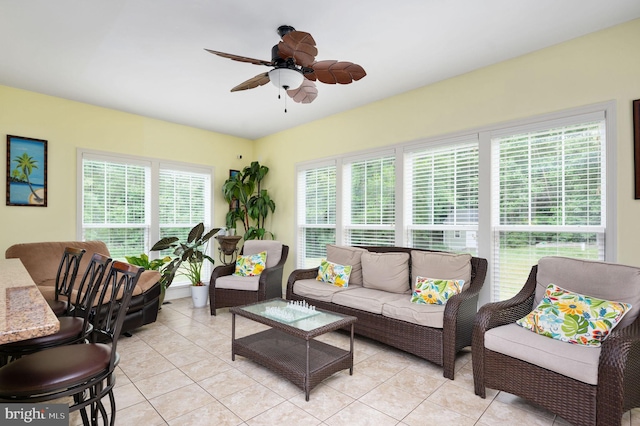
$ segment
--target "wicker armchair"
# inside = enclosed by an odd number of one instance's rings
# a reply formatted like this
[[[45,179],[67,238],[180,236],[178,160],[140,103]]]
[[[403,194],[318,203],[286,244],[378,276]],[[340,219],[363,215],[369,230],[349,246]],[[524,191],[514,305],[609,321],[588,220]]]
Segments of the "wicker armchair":
[[[575,425],[620,425],[623,413],[640,405],[640,297],[640,268],[608,263],[556,257],[542,258],[532,269],[526,284],[518,294],[509,300],[484,305],[476,315],[473,332],[472,357],[475,393],[483,398],[487,387],[517,395],[543,407]],[[567,343],[536,334],[517,325],[515,321],[525,316],[535,308],[543,296],[546,286],[551,283],[574,292],[608,300],[631,303],[633,307],[599,347],[589,347]]]
[[[235,264],[219,266],[213,270],[210,281],[209,291],[211,315],[216,315],[216,309],[226,307],[238,306],[272,298],[281,298],[283,293],[282,282],[283,268],[288,256],[289,247],[278,241],[252,240],[245,242],[240,254],[248,255],[267,251],[266,267],[259,276],[251,277],[234,276]]]

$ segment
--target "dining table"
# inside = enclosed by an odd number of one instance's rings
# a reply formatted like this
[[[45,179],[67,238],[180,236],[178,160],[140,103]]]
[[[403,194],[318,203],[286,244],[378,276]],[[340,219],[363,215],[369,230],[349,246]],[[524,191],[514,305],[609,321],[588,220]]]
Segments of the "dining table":
[[[56,316],[20,260],[21,259],[0,259],[0,345],[47,335],[53,334],[59,331],[60,324]]]

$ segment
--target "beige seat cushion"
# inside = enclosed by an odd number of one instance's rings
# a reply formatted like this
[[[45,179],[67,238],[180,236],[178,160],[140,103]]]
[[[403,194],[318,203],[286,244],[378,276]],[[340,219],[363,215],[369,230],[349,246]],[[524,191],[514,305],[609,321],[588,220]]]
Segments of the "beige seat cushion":
[[[426,304],[419,304],[410,302],[410,296],[406,295],[401,299],[391,301],[384,304],[382,310],[382,315],[387,317],[396,319],[419,325],[443,329],[444,310],[446,305]]]
[[[637,317],[640,312],[640,268],[611,263],[561,257],[544,257],[538,261],[538,270],[536,278],[537,283],[535,294],[534,307],[538,304],[543,297],[548,284],[553,283],[569,291],[602,299],[612,301],[629,303],[633,306],[617,326],[622,328],[632,323]]]
[[[410,257],[408,253],[374,253],[368,252],[362,254],[361,258],[363,275],[363,286],[367,288],[387,291],[388,292],[405,294],[410,292],[409,273],[409,259]]]
[[[471,279],[471,260],[472,256],[469,254],[456,254],[448,253],[428,252],[411,250],[411,259],[412,270],[411,285],[414,289],[417,276],[428,278],[454,280],[464,280],[463,290],[468,287]]]
[[[363,285],[363,281],[361,259],[362,253],[368,253],[368,251],[364,249],[356,247],[331,245],[330,244],[326,246],[327,254],[327,259],[328,261],[342,265],[348,265],[352,266],[352,270],[350,274],[349,283],[350,287]]]
[[[585,383],[596,385],[598,381],[598,365],[601,347],[591,347],[563,342],[531,332],[514,323],[494,328],[485,332],[485,347],[490,350],[516,358]]]
[[[265,251],[267,252],[266,263],[265,267],[268,268],[276,266],[280,260],[282,255],[282,244],[280,241],[266,240],[250,240],[245,242],[242,251],[244,255],[248,255],[257,254]]]
[[[334,293],[332,300],[335,304],[357,309],[377,314],[382,314],[383,306],[386,303],[409,297],[405,294],[400,294],[362,287],[350,288],[344,291]]]
[[[305,279],[296,281],[293,286],[293,293],[299,296],[327,302],[331,302],[334,294],[352,287],[343,287],[335,286],[331,284],[313,279]]]
[[[240,290],[253,291],[257,291],[259,287],[259,282],[260,276],[243,276],[229,275],[218,277],[215,281],[215,287],[218,288]]]

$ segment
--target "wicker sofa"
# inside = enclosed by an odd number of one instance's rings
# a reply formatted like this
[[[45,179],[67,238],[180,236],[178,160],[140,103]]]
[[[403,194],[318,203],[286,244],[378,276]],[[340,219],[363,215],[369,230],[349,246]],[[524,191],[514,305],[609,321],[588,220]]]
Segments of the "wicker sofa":
[[[461,349],[470,345],[479,292],[483,285],[487,269],[487,259],[449,253],[401,247],[351,247],[327,245],[327,260],[340,264],[353,266],[347,288],[341,288],[317,280],[318,268],[295,270],[290,274],[286,289],[286,298],[290,300],[303,300],[320,308],[343,314],[357,317],[355,333],[381,342],[413,354],[443,367],[443,376],[454,380],[455,356]],[[410,302],[411,287],[417,276],[445,279],[466,279],[462,292],[450,298],[445,305],[423,305]],[[386,288],[387,284],[393,282],[393,287]]]
[[[78,270],[78,277],[81,277],[86,269],[93,254],[98,253],[110,256],[109,250],[103,241],[69,241],[67,242],[47,242],[25,243],[13,245],[6,250],[5,258],[19,258],[46,299],[51,300],[55,299],[55,284],[57,271],[64,251],[66,247],[74,247],[86,250]],[[159,280],[160,274],[156,271],[144,271],[136,285],[123,326],[123,332],[127,332],[143,325],[156,321],[159,306],[160,286]]]

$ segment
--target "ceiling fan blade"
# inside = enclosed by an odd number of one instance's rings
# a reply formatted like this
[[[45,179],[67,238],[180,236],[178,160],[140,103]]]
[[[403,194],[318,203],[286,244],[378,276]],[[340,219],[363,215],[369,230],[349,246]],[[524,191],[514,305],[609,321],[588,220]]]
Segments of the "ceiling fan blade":
[[[243,82],[231,89],[231,92],[233,92],[250,89],[267,84],[270,80],[268,75],[269,74],[265,72]]]
[[[315,41],[309,33],[298,31],[291,31],[283,36],[281,41],[278,46],[279,55],[284,59],[291,57],[293,57],[298,65],[305,66],[309,66],[313,63],[318,52],[317,48],[315,46]]]
[[[304,104],[312,102],[317,97],[318,93],[315,83],[309,80],[305,79],[299,88],[290,90],[287,91],[288,96],[292,98],[295,102]]]
[[[272,61],[268,61],[264,60],[251,58],[222,52],[210,50],[205,48],[203,49],[213,54],[226,58],[241,62],[250,63],[258,65],[262,65],[271,66],[273,65]]]
[[[359,80],[365,76],[366,74],[365,70],[359,65],[350,62],[330,60],[326,60],[313,63],[311,66],[313,73],[305,74],[308,79],[312,80],[316,79],[327,84],[347,84]]]

